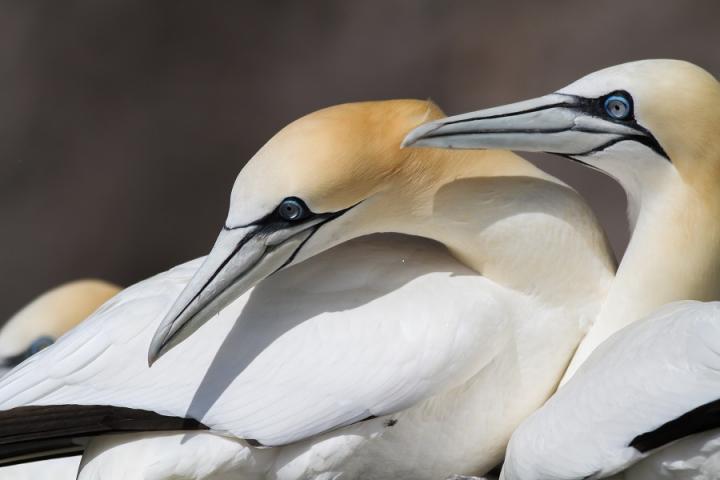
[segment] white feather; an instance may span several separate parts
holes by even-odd
[[[616,333],[596,349],[571,380],[558,391],[543,407],[524,422],[513,435],[506,460],[505,479],[543,478],[554,479],[571,479],[597,475],[601,477],[635,466],[623,474],[625,479],[640,480],[659,478],[719,478],[720,431],[716,430],[687,438],[657,451],[651,451],[648,457],[629,445],[635,437],[654,430],[696,408],[720,398],[720,302],[705,303],[686,301],[666,305],[648,318],[637,322]]]
[[[160,319],[199,265],[197,259],[127,289],[51,347],[25,362],[0,382],[2,410],[22,405],[80,404],[107,404],[152,410],[163,414],[198,418],[215,432],[240,438],[253,438],[267,445],[294,444],[273,451],[250,449],[249,457],[259,456],[276,478],[299,478],[311,471],[359,473],[365,478],[383,478],[387,473],[426,472],[427,478],[458,471],[471,473],[492,467],[509,435],[508,425],[516,424],[547,396],[582,333],[577,316],[560,309],[547,307],[532,297],[499,286],[462,265],[437,243],[407,236],[380,235],[349,242],[271,277],[230,306],[149,369],[144,355]],[[387,417],[340,428],[371,416],[391,415],[398,424],[386,428]],[[237,442],[238,449],[248,450],[244,442]]]

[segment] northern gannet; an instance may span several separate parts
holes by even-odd
[[[10,317],[0,330],[0,375],[42,349],[52,344],[58,338],[88,316],[106,301],[120,291],[120,287],[104,281],[87,279],[72,281],[56,287],[44,293]]]
[[[11,317],[0,330],[0,362],[3,367],[2,374],[53,343],[58,338],[86,318],[106,301],[120,291],[120,287],[104,281],[87,279],[69,282],[47,291],[27,305]],[[37,480],[45,478],[75,480],[81,457],[76,456],[4,467],[0,467],[0,479],[17,480]]]
[[[250,478],[443,478],[451,473],[483,473],[499,462],[513,428],[551,395],[581,337],[597,315],[613,277],[615,265],[604,236],[589,208],[575,191],[509,152],[452,152],[433,149],[402,150],[399,143],[410,129],[443,113],[429,102],[405,100],[342,105],[321,110],[290,124],[269,141],[240,172],[233,189],[227,220],[209,256],[180,266],[126,289],[70,334],[16,368],[0,384],[0,458],[81,452],[77,438],[104,433],[130,432],[91,440],[79,478],[143,475],[203,478],[228,474]],[[166,352],[149,367],[146,354],[161,321],[160,342],[151,345]],[[158,433],[147,430],[184,430],[209,428],[211,432]],[[161,349],[168,339],[176,345]]]
[[[538,99],[452,117],[424,125],[407,136],[406,144],[460,148],[506,148],[557,153],[613,176],[627,191],[632,237],[603,310],[574,359],[568,383],[513,435],[504,472],[506,480],[600,478],[621,470],[652,454],[623,475],[632,479],[667,478],[720,479],[720,307],[717,303],[683,302],[667,305],[645,320],[620,330],[669,302],[684,300],[717,300],[720,292],[720,83],[713,76],[695,65],[675,60],[648,60],[616,66],[591,74],[550,95]],[[603,344],[573,378],[573,372],[597,346],[618,330],[617,334]]]

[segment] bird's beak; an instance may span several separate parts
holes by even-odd
[[[192,334],[219,311],[272,273],[290,264],[299,250],[321,225],[336,217],[338,213],[316,215],[298,225],[285,225],[281,227],[269,225],[256,225],[234,228],[224,227],[210,253],[168,312],[155,333],[149,348],[148,361],[150,365],[171,348]]]
[[[403,146],[473,149],[505,149],[534,152],[538,151],[573,156],[585,155],[605,148],[628,137],[636,137],[646,134],[632,126],[603,119],[589,111],[588,99],[565,94],[556,93],[539,98],[503,106],[450,117],[422,125],[409,133],[403,142]]]

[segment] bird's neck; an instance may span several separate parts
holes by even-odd
[[[654,195],[642,194],[628,195],[629,211],[638,213],[636,217],[630,216],[632,235],[607,299],[593,328],[581,345],[566,376],[567,379],[596,347],[616,331],[647,315],[664,304],[680,300],[716,300],[720,291],[720,204],[677,178],[668,180]]]
[[[590,210],[575,191],[527,164],[531,170],[515,174],[456,178],[443,184],[429,195],[427,204],[420,208],[423,218],[414,219],[408,233],[427,237],[443,243],[456,258],[500,285],[525,293],[551,306],[587,312],[586,318],[578,318],[581,328],[589,328],[611,283],[614,272],[614,263],[604,235]]]

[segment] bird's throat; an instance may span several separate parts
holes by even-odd
[[[638,205],[638,215],[627,250],[621,262],[607,299],[595,324],[581,344],[563,381],[567,380],[596,347],[612,334],[626,326],[644,317],[663,305],[674,301],[687,300],[709,301],[718,299],[720,292],[720,211],[715,204],[686,185],[679,184],[646,204]]]

